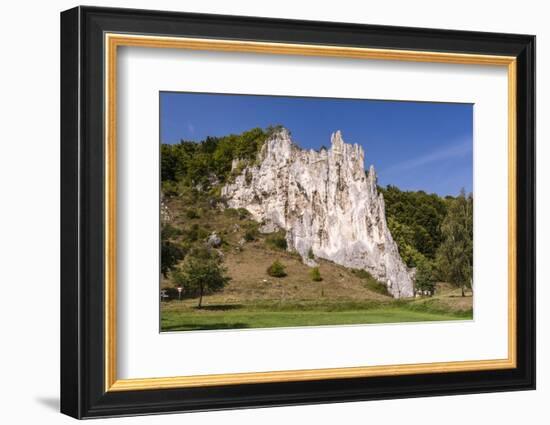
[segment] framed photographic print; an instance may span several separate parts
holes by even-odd
[[[61,412],[79,418],[532,389],[535,385],[535,267],[534,36],[88,7],[78,7],[61,13],[61,190],[62,194],[61,369]]]

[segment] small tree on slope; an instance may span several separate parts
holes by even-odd
[[[229,282],[230,278],[225,275],[226,270],[221,265],[217,253],[211,251],[206,248],[193,249],[187,256],[180,270],[174,273],[174,280],[176,284],[182,286],[186,292],[197,293],[199,294],[198,308],[202,308],[203,296],[208,293],[219,291]]]

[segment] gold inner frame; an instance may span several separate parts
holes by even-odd
[[[244,384],[364,377],[491,370],[515,368],[517,363],[516,354],[516,255],[517,251],[516,212],[516,58],[512,56],[501,56],[366,48],[224,40],[150,36],[107,33],[105,39],[105,233],[105,391],[119,391]],[[116,193],[117,183],[116,179],[117,67],[117,48],[121,46],[239,52],[384,60],[502,66],[507,67],[508,77],[508,357],[504,359],[445,362],[280,371],[182,376],[157,378],[118,379],[116,371],[117,354],[116,293],[116,267],[117,263],[116,248]]]

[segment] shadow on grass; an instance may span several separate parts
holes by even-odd
[[[241,309],[244,308],[242,304],[219,304],[215,305],[207,305],[200,307],[202,308],[197,307],[193,307],[194,310],[201,311],[201,310],[206,311],[225,311]]]
[[[174,331],[184,331],[207,330],[217,330],[238,329],[242,329],[251,327],[246,323],[237,322],[235,323],[216,323],[202,324],[182,323],[175,325],[166,325],[162,326],[161,332]]]

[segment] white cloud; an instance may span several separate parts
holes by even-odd
[[[437,150],[429,152],[424,154],[395,164],[383,171],[386,173],[392,173],[392,172],[409,170],[435,162],[445,160],[462,157],[471,153],[472,151],[472,142],[469,140]]]

